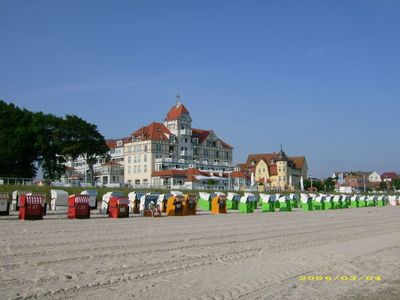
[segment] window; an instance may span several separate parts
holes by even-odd
[[[147,164],[146,166],[145,164],[143,169],[145,170],[143,170],[145,174],[146,172],[147,174]]]
[[[141,162],[141,155],[138,155],[138,162]]]
[[[187,138],[185,138],[185,143],[187,143]]]
[[[137,172],[137,166],[134,166],[134,170],[133,173],[136,174]]]
[[[128,156],[128,163],[131,163],[131,156]]]
[[[138,168],[138,173],[141,173],[141,165],[139,165]]]
[[[144,145],[144,152],[148,152],[148,145]]]
[[[147,154],[144,154],[144,155],[143,159],[144,157],[143,161],[146,162],[147,162]]]
[[[131,172],[131,166],[128,166],[128,170],[127,171],[129,175]]]

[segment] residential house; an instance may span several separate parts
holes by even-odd
[[[249,174],[254,173],[255,182],[264,189],[269,190],[291,191],[295,190],[299,187],[301,176],[304,180],[307,178],[308,170],[306,159],[304,156],[298,156],[290,157],[286,155],[282,148],[279,153],[255,154],[251,154],[249,155],[245,164],[240,165],[241,170],[246,172]]]

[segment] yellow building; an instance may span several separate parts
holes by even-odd
[[[249,172],[254,172],[255,180],[259,185],[259,190],[263,191],[265,189],[269,190],[292,191],[297,190],[299,186],[301,176],[305,180],[307,177],[308,167],[304,156],[288,157],[282,149],[279,153],[261,154],[250,154],[245,165]]]

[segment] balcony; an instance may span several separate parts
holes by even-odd
[[[191,136],[192,134],[192,130],[190,129],[181,129],[180,132],[181,135],[187,135]]]

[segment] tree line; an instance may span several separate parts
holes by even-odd
[[[63,117],[26,110],[0,100],[0,177],[33,178],[37,173],[37,166],[42,167],[44,179],[59,179],[66,171],[65,162],[70,159],[75,159],[82,156],[89,166],[89,176],[93,179],[93,166],[96,162],[98,157],[107,157],[108,149],[105,139],[98,131],[97,126],[89,123],[77,116],[68,114]]]

